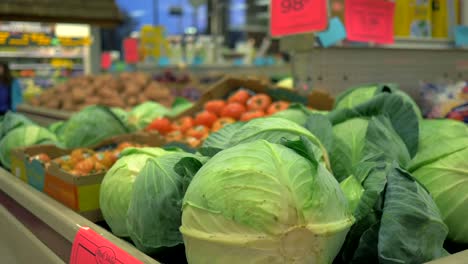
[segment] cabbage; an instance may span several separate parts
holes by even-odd
[[[182,113],[187,110],[193,106],[193,103],[184,98],[178,97],[177,97],[173,103],[172,106],[172,108],[167,115],[171,117],[174,117]]]
[[[58,121],[53,123],[48,126],[49,131],[50,131],[55,134],[60,134],[60,132],[62,128],[65,123],[65,121]]]
[[[128,124],[128,117],[129,113],[123,109],[118,107],[114,107],[110,109],[112,110],[111,111],[120,119],[122,123],[127,124]]]
[[[140,130],[146,128],[155,118],[162,117],[168,114],[169,110],[162,105],[154,102],[146,102],[133,108],[128,115],[128,123],[130,128],[134,131]]]
[[[9,111],[3,117],[0,128],[0,139],[5,136],[8,132],[18,127],[24,126],[27,125],[36,125],[31,120],[24,116],[24,115]]]
[[[129,132],[127,126],[116,116],[112,112],[109,108],[102,106],[89,106],[72,116],[61,128],[58,134],[59,139],[66,148],[88,147],[98,143],[107,138],[118,135],[124,134]]]
[[[134,190],[132,194],[127,216],[127,225],[130,237],[137,247],[137,248],[146,253],[152,253],[166,247],[172,247],[183,243],[182,235],[179,230],[181,224],[182,200],[186,190],[193,176],[207,159],[202,157],[182,152],[169,152],[161,156],[149,159],[146,164],[137,177],[133,186]],[[187,164],[185,168],[180,162]]]
[[[338,252],[353,221],[345,198],[338,184],[317,155],[316,149],[320,149],[302,136],[305,147],[300,151],[262,140],[241,144],[218,153],[197,172],[184,197],[181,231],[183,235],[189,263],[293,263],[330,263]]]
[[[299,109],[286,109],[288,110],[281,111],[272,115],[272,117],[283,118],[291,121],[297,124],[301,125],[305,125],[308,115],[303,111]]]
[[[406,169],[410,167],[411,159],[417,155],[419,134],[419,119],[413,105],[401,96],[393,94],[378,94],[356,106],[337,109],[328,114],[329,122],[333,124],[329,154],[334,175],[341,182],[341,186],[352,208],[356,222],[352,227],[337,258],[337,263],[423,263],[446,255],[443,245],[448,230],[436,205],[422,185],[416,181]],[[315,118],[314,123],[307,122],[306,126],[312,131],[321,131],[317,128],[326,128],[326,120]],[[318,138],[326,137],[325,133]]]
[[[260,118],[251,120],[247,123],[234,123],[223,128],[217,132],[210,135],[204,143],[200,151],[205,154],[205,149],[216,149],[215,153],[223,149],[243,143],[252,142],[261,139],[274,143],[280,143],[283,139],[292,140],[297,140],[302,136],[313,142],[315,144],[320,148],[323,154],[323,159],[329,168],[329,164],[328,155],[320,140],[305,128],[291,121],[282,118],[272,117]]]
[[[366,102],[376,95],[383,94],[395,94],[399,96],[406,102],[410,103],[414,111],[417,115],[419,119],[422,119],[422,115],[421,111],[417,105],[411,97],[403,91],[399,90],[395,84],[368,84],[370,85],[361,86],[348,89],[339,95],[337,97],[335,103],[335,109],[353,108],[361,104]]]
[[[42,144],[56,143],[57,140],[56,136],[45,128],[33,125],[24,125],[26,126],[21,126],[9,131],[0,141],[0,160],[4,167],[9,169],[11,166],[11,150],[17,148],[35,145]]]
[[[463,123],[451,120],[428,120],[421,123],[421,134],[419,151],[411,164],[411,168],[415,177],[429,190],[441,212],[444,221],[447,225],[449,229],[449,238],[460,243],[468,243],[468,226],[465,221],[468,217],[468,199],[466,198],[468,193],[468,127]]]
[[[135,179],[146,163],[148,159],[154,158],[164,154],[165,150],[158,148],[128,148],[121,153],[121,157],[111,168],[106,174],[102,182],[100,190],[100,207],[104,218],[115,235],[123,237],[128,237],[129,235],[126,224],[126,218]]]

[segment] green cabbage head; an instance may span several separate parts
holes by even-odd
[[[126,224],[127,218],[127,214],[132,194],[134,181],[149,159],[165,154],[165,150],[158,148],[128,148],[121,153],[121,157],[111,168],[106,174],[102,182],[100,190],[100,207],[104,218],[114,234],[121,237],[128,237],[129,235]]]
[[[54,144],[58,141],[55,135],[47,129],[39,126],[33,125],[25,125],[13,129],[8,132],[0,141],[0,160],[4,167],[9,169],[11,166],[11,150],[17,148],[30,146],[34,145],[45,144]]]
[[[338,183],[320,160],[312,155],[310,159],[285,146],[261,140],[257,140],[232,147],[218,153],[199,170],[192,181],[184,197],[181,229],[184,239],[188,262],[192,264],[207,263],[217,264],[258,263],[304,263],[331,263],[339,251],[353,220],[345,197]]]
[[[463,123],[451,120],[425,120],[421,122],[421,133],[419,149],[418,153],[411,163],[412,174],[429,190],[442,215],[443,220],[449,229],[448,237],[454,241],[461,243],[468,243],[468,226],[465,221],[468,217],[468,127]]]

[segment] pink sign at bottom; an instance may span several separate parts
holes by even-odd
[[[83,226],[77,233],[74,240],[71,253],[70,264],[142,264],[142,262],[138,260],[97,233],[89,228]]]

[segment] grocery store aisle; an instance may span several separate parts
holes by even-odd
[[[64,263],[48,248],[43,244],[11,214],[6,209],[4,206],[0,205],[0,263],[17,264],[31,263],[46,264],[60,264]]]

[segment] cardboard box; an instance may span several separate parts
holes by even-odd
[[[291,102],[302,103],[310,106],[319,110],[332,110],[334,103],[334,99],[330,94],[325,91],[321,91],[317,90],[311,93],[307,98],[299,95],[292,90],[277,87],[264,80],[253,78],[239,78],[228,76],[213,85],[202,96],[198,102],[193,105],[193,107],[185,111],[172,119],[175,120],[181,118],[179,117],[188,116],[193,116],[203,110],[205,103],[211,100],[220,99],[225,99],[233,92],[240,88],[244,88],[259,93],[265,93],[271,96],[275,100],[283,100]],[[314,105],[309,105],[311,101]]]
[[[39,145],[26,148],[16,149],[12,151],[12,160],[15,160],[15,167],[12,166],[12,170],[16,176],[27,182],[36,189],[45,193],[94,222],[102,220],[102,216],[99,207],[99,192],[101,183],[106,173],[93,174],[86,176],[75,176],[61,169],[56,163],[52,162],[47,169],[37,160],[29,160],[30,157],[41,153],[47,153],[51,159],[70,154],[72,150],[67,150],[61,149],[53,145]],[[153,133],[133,133],[110,138],[94,146],[89,149],[96,149],[128,141],[155,147],[162,146],[164,143],[163,139],[157,134]]]

